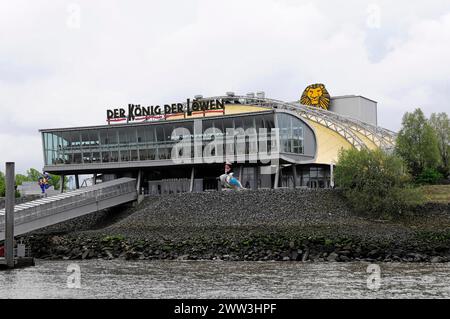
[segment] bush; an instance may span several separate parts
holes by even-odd
[[[428,168],[426,169],[425,169],[418,175],[416,179],[416,183],[423,185],[429,184],[430,185],[437,184],[443,179],[443,175],[436,169],[432,168]]]
[[[0,197],[4,197],[5,195],[5,177],[4,173],[0,171]]]
[[[371,216],[378,216],[391,217],[398,215],[412,205],[420,204],[423,200],[420,190],[411,187],[411,177],[407,172],[406,166],[401,158],[393,154],[388,154],[380,150],[364,150],[348,149],[340,152],[338,161],[335,172],[335,178],[337,186],[343,189],[345,195],[355,212],[364,213]]]

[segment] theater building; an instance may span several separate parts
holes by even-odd
[[[333,186],[332,172],[340,150],[353,147],[358,149],[393,148],[396,134],[377,125],[377,102],[360,96],[329,97],[324,85],[314,85],[307,88],[299,101],[287,102],[266,98],[263,92],[241,96],[229,92],[224,96],[208,98],[197,96],[182,103],[145,107],[130,105],[124,109],[107,110],[107,124],[97,126],[45,129],[39,130],[42,135],[44,162],[44,172],[66,176],[73,175],[79,188],[78,175],[93,174],[98,182],[123,177],[133,177],[137,179],[137,189],[144,194],[161,194],[183,192],[216,190],[220,189],[217,177],[223,173],[223,168],[226,161],[232,162],[235,176],[239,178],[243,186],[250,189],[290,187],[326,188]]]

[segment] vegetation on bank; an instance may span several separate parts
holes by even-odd
[[[85,259],[98,258],[111,259],[115,258],[152,260],[157,259],[202,259],[243,260],[349,261],[356,260],[436,262],[450,261],[450,216],[441,213],[441,205],[427,205],[423,214],[412,215],[405,218],[388,221],[372,218],[361,218],[350,212],[339,190],[280,189],[238,192],[189,193],[166,195],[155,198],[147,198],[136,207],[123,208],[122,218],[105,224],[117,215],[118,210],[91,214],[18,238],[30,246],[35,257],[49,259]]]
[[[395,150],[391,151],[375,150],[361,150],[351,149],[341,150],[335,172],[335,179],[338,187],[342,188],[348,201],[356,212],[363,213],[371,216],[396,217],[416,206],[428,202],[446,203],[450,202],[450,186],[422,186],[429,184],[435,184],[446,181],[450,172],[449,158],[450,148],[450,121],[446,113],[432,114],[429,121],[420,109],[416,109],[413,113],[406,113],[402,122],[402,128],[397,137]]]
[[[412,179],[402,159],[398,155],[386,153],[380,150],[363,150],[349,149],[340,151],[339,159],[335,172],[335,177],[338,187],[342,188],[345,196],[352,207],[356,212],[366,214],[372,216],[379,215],[385,217],[397,216],[412,206],[423,203],[423,197],[419,189],[412,187],[411,183]]]

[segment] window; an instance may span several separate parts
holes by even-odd
[[[125,162],[130,160],[130,150],[125,148],[120,148],[120,161]]]
[[[131,149],[130,152],[130,160],[133,161],[137,161],[139,160],[138,155],[138,150],[136,149]]]
[[[165,140],[164,128],[163,125],[157,125],[156,128],[156,140],[159,142],[164,142]]]
[[[304,148],[303,129],[305,124],[299,119],[289,114],[281,113],[277,114],[278,121],[278,125],[280,138],[281,150],[282,152],[300,154],[304,154]]]
[[[100,143],[103,147],[103,145],[108,145],[109,143],[108,135],[108,131],[106,129],[102,129],[101,131],[100,129],[99,135],[100,139]]]
[[[243,118],[243,126],[244,130],[246,130],[250,128],[255,128],[255,120],[253,116],[248,116]]]
[[[139,160],[143,161],[151,159],[149,157],[149,150],[145,148],[140,148],[139,151]]]
[[[119,160],[119,152],[116,150],[112,151],[111,150],[111,154],[110,161],[113,162],[118,162]]]
[[[76,153],[75,155],[74,153],[73,162],[73,163],[77,164],[81,164],[82,162],[82,160],[81,153]]]
[[[110,156],[110,152],[104,149],[102,151],[102,162],[107,163],[111,161]]]
[[[92,162],[95,163],[99,163],[101,162],[100,153],[101,152],[93,152],[92,155]]]
[[[249,189],[256,189],[256,184],[255,167],[244,167],[242,170],[242,178],[241,182],[243,187]]]

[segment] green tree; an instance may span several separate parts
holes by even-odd
[[[0,171],[0,197],[4,197],[5,195],[5,177],[4,173]]]
[[[450,119],[446,113],[433,113],[430,118],[429,122],[435,131],[437,136],[438,142],[439,151],[441,156],[441,171],[446,177],[450,172],[450,160],[449,156],[450,152]]]
[[[416,183],[421,185],[428,184],[436,184],[440,182],[443,178],[443,176],[437,169],[431,168],[425,168],[416,178]]]
[[[32,181],[36,181],[36,183],[41,175],[42,177],[42,173],[37,170],[33,168],[29,168],[31,169],[27,170],[27,177]]]
[[[409,174],[403,159],[395,154],[389,154],[379,150],[364,150],[348,149],[340,152],[335,171],[335,179],[338,187],[342,189],[345,196],[354,210],[360,213],[365,213],[371,216],[395,216],[402,212],[411,205],[420,203],[421,197],[418,191],[410,187],[411,176]]]
[[[437,137],[433,128],[431,127],[422,111],[418,108],[412,113],[406,113],[403,118],[402,124],[402,128],[398,134],[396,144],[396,151],[405,161],[414,177],[416,177],[422,173],[426,168],[436,169],[440,162],[440,156]]]
[[[0,171],[0,197],[4,197],[6,194],[6,182],[4,173]],[[22,184],[22,182],[27,180],[27,177],[23,175],[19,174],[18,173],[15,177],[15,180],[16,186]],[[16,197],[19,197],[20,195],[20,194],[17,190],[16,192]]]
[[[16,185],[19,186],[17,185],[22,185],[24,181],[25,182],[29,182],[31,181],[29,177],[22,174],[16,174],[15,179]]]
[[[50,177],[49,184],[53,186],[55,190],[58,190],[60,187],[60,180],[61,180],[60,176],[56,175],[49,174]],[[67,182],[66,181],[65,186],[67,186]]]

